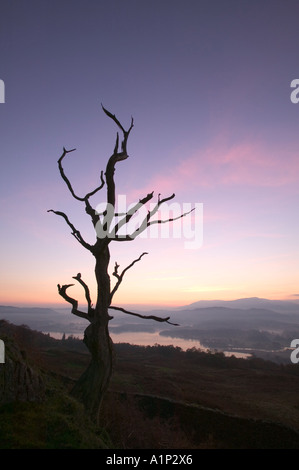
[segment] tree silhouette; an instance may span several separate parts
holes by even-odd
[[[121,229],[126,226],[130,221],[154,196],[153,192],[148,194],[122,215],[115,212],[116,196],[114,177],[116,163],[128,159],[127,142],[134,123],[132,117],[129,129],[125,130],[117,118],[102,106],[103,110],[108,117],[112,119],[123,134],[122,142],[119,149],[119,135],[117,131],[116,142],[113,153],[108,160],[105,173],[101,172],[99,186],[81,198],[77,195],[64,171],[62,164],[64,157],[76,149],[67,150],[63,147],[63,152],[58,161],[60,174],[72,195],[75,199],[84,203],[86,212],[90,217],[96,233],[96,240],[94,244],[87,243],[83,238],[80,232],[71,222],[65,213],[51,209],[49,211],[63,218],[71,230],[73,235],[79,243],[95,257],[95,275],[97,287],[97,299],[94,307],[92,303],[89,288],[82,278],[80,273],[73,277],[84,289],[87,306],[87,313],[78,309],[78,301],[68,295],[67,290],[75,284],[58,285],[58,291],[61,297],[72,305],[72,314],[85,319],[90,323],[85,330],[83,340],[91,355],[91,360],[89,366],[76,383],[71,394],[81,401],[92,418],[98,421],[99,411],[103,397],[109,385],[112,371],[113,353],[113,344],[109,334],[108,324],[112,318],[109,313],[109,309],[116,310],[142,318],[173,324],[169,321],[170,317],[162,318],[152,315],[141,315],[116,306],[112,304],[113,297],[122,282],[126,272],[142,259],[147,253],[143,253],[119,273],[120,266],[116,263],[112,274],[116,279],[115,285],[111,289],[111,279],[108,271],[110,259],[110,253],[109,246],[111,242],[129,241],[133,240],[151,225],[166,223],[184,217],[187,213],[166,220],[152,219],[162,204],[174,198],[175,194],[163,199],[159,195],[153,209],[148,211],[141,221],[137,229],[131,234],[121,234]],[[101,213],[97,212],[90,203],[90,198],[106,186],[105,210]]]

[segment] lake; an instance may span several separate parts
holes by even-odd
[[[190,339],[176,338],[159,335],[159,332],[152,333],[142,332],[134,332],[116,333],[110,332],[111,339],[115,343],[128,343],[133,345],[148,346],[153,346],[156,344],[163,346],[167,346],[171,345],[175,347],[179,347],[185,351],[189,349],[195,348],[203,351],[207,351],[210,349],[203,346],[199,341]],[[222,351],[226,356],[230,356],[234,355],[235,357],[246,358],[251,356],[252,354],[227,351]],[[52,332],[47,332],[53,337],[57,339],[61,339],[64,333]],[[76,334],[75,337],[83,338],[83,334]]]

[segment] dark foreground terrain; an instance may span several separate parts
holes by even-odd
[[[74,338],[57,340],[23,326],[16,326],[0,320],[0,338],[4,340],[6,349],[6,363],[0,365],[0,448],[74,448],[145,449],[208,449],[299,448],[299,365],[280,365],[257,358],[243,359],[193,350],[184,352],[178,348],[166,346],[143,347],[121,344],[115,347],[115,369],[110,388],[103,405],[100,428],[96,426],[87,419],[81,406],[69,396],[68,392],[88,363],[89,356],[82,342]]]

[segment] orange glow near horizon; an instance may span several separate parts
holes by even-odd
[[[127,272],[122,283],[114,296],[112,303],[117,306],[130,305],[176,307],[187,305],[202,300],[233,300],[241,298],[257,297],[271,299],[292,300],[297,292],[297,258],[286,252],[283,239],[269,237],[265,246],[263,238],[247,237],[235,235],[233,240],[222,236],[221,243],[205,242],[200,250],[184,250],[181,241],[157,240],[135,240],[133,245],[129,244],[130,248],[134,245],[134,251],[125,250],[123,243],[115,245],[111,252],[110,271],[112,288],[116,280],[111,274],[115,261],[121,264],[120,272],[149,247],[151,252]],[[58,246],[53,262],[45,266],[41,265],[38,257],[34,259],[28,254],[28,261],[18,268],[8,261],[6,265],[12,268],[1,277],[0,305],[30,305],[35,306],[58,305],[62,308],[70,306],[58,295],[57,284],[75,284],[67,290],[69,295],[79,301],[80,308],[84,308],[86,304],[83,288],[71,277],[81,268],[82,277],[89,287],[93,304],[96,303],[95,295],[96,289],[93,270],[94,266],[89,256],[69,241],[69,245]],[[281,244],[282,250],[273,256],[271,249]],[[27,265],[32,265],[32,270],[28,276]]]
[[[219,300],[223,301],[254,297],[265,298],[271,300],[296,300],[295,296],[289,293],[289,289],[281,289],[273,290],[257,289],[253,290],[245,289],[235,290],[226,288],[222,288],[218,286],[213,291],[212,287],[208,288],[195,288],[189,291],[183,292],[179,292],[170,288],[161,292],[153,291],[151,294],[147,289],[146,293],[141,291],[134,295],[131,293],[120,294],[112,303],[117,306],[122,306],[131,305],[135,308],[144,308],[148,305],[150,308],[161,307],[179,307],[203,300],[208,301]],[[38,296],[34,297],[28,291],[27,295],[21,292],[17,295],[13,293],[1,296],[0,301],[0,305],[41,307],[46,306],[52,306],[58,308],[71,308],[71,305],[62,299],[54,292],[45,291]],[[84,309],[86,305],[85,297],[78,292],[75,295],[70,289],[68,293],[78,299],[80,308]]]

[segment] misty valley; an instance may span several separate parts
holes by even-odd
[[[280,363],[290,363],[291,343],[294,339],[299,338],[299,304],[295,302],[279,301],[255,298],[230,301],[202,301],[179,308],[150,310],[144,313],[171,317],[172,321],[180,326],[166,326],[153,321],[129,317],[121,312],[112,312],[113,318],[110,323],[110,333],[114,343],[127,343],[139,345],[172,345],[185,350],[194,348],[204,350],[221,351],[228,355],[234,354],[238,357],[247,357],[252,355]],[[33,329],[47,333],[56,338],[72,336],[81,338],[86,324],[86,320],[72,316],[69,308],[56,309],[42,308],[21,308],[10,306],[0,306],[0,317],[18,325],[26,324]]]

